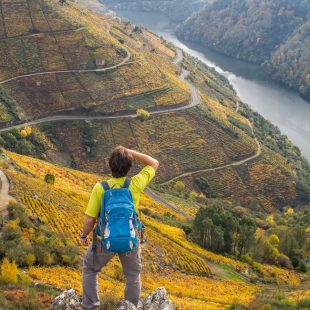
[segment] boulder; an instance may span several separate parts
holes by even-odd
[[[152,293],[143,300],[139,302],[137,309],[130,301],[123,300],[117,304],[115,310],[173,310],[174,308],[172,303],[167,297],[167,293],[165,287],[159,287],[156,291]],[[69,290],[65,291],[55,298],[50,309],[51,310],[79,310],[81,303],[81,299],[76,293],[74,289]]]
[[[161,287],[144,299],[143,304],[143,310],[173,310],[174,308],[172,303],[167,297],[167,293],[165,287]]]
[[[50,309],[51,310],[78,310],[80,309],[81,299],[76,293],[74,289],[70,289],[70,290],[65,291],[55,298]]]

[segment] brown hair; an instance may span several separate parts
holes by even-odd
[[[109,163],[110,168],[112,173],[112,176],[116,178],[127,176],[127,175],[130,170],[132,166],[132,161],[133,161],[132,157],[127,150],[123,147],[119,146],[119,147],[115,148],[110,156]]]

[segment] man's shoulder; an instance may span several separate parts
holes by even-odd
[[[155,170],[152,166],[146,166],[142,168],[139,172],[140,173],[138,173],[132,177],[132,180],[137,179],[139,179],[142,175],[142,177],[145,176],[149,175],[151,176],[155,175],[156,171]]]
[[[152,166],[145,166],[139,173],[132,177],[132,182],[133,186],[135,186],[139,189],[143,190],[148,183],[152,180],[155,175],[156,171],[155,170]]]
[[[98,182],[94,185],[93,190],[94,191],[98,193],[99,194],[103,192],[104,192],[104,190],[102,184],[103,180],[102,182]]]

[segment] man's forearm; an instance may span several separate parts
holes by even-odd
[[[84,219],[83,229],[82,236],[86,237],[86,236],[90,235],[89,234],[93,229],[96,222],[96,219],[87,215],[86,215]]]
[[[141,163],[145,166],[150,165],[148,166],[152,166],[156,171],[159,165],[159,162],[154,158],[150,156],[133,150],[129,150],[133,158]]]

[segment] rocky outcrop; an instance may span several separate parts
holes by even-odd
[[[123,300],[116,306],[115,310],[173,310],[174,308],[172,303],[167,297],[167,293],[165,287],[160,287],[155,291],[144,299],[140,301],[138,307],[136,307],[128,301]],[[81,299],[76,293],[74,289],[69,290],[64,292],[54,299],[50,310],[80,310]]]
[[[143,304],[143,310],[170,310],[174,309],[172,302],[167,298],[167,293],[165,287],[161,287],[144,299]]]
[[[78,310],[80,309],[81,299],[76,293],[74,289],[70,289],[70,290],[65,291],[58,296],[57,296],[53,302],[50,310]]]

